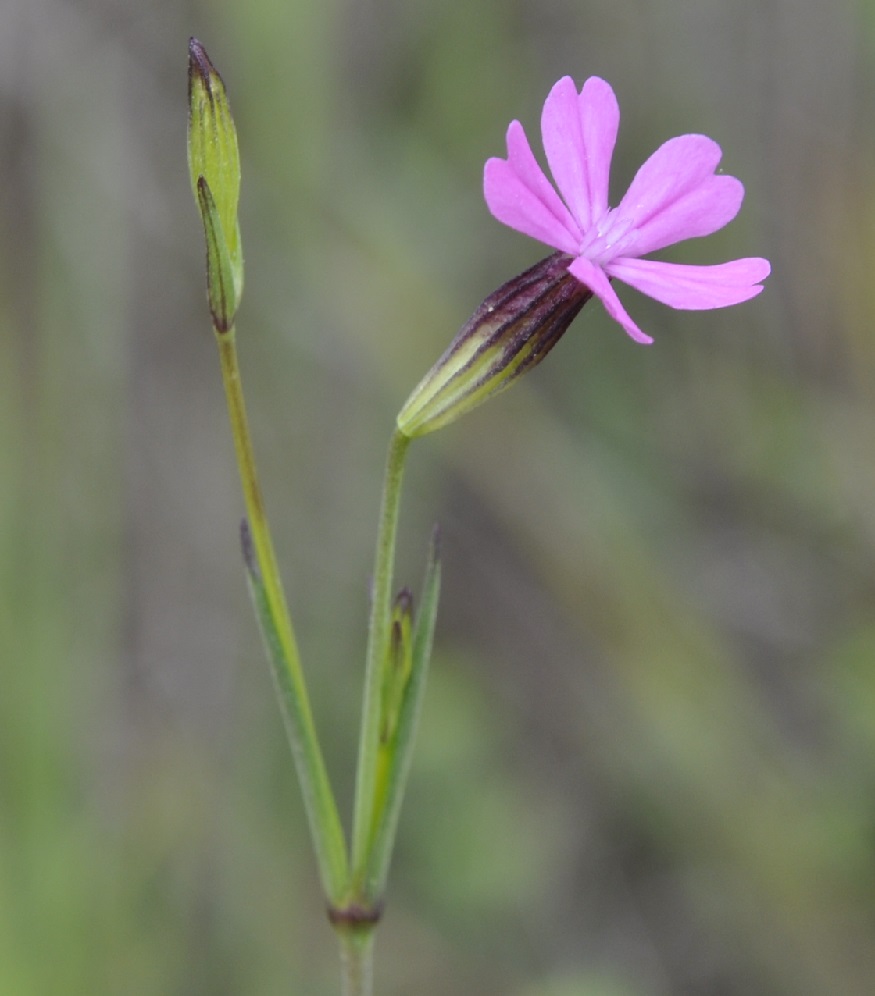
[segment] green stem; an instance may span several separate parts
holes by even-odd
[[[373,929],[364,932],[359,930],[343,930],[338,933],[340,944],[342,980],[342,996],[372,996],[373,988],[373,958],[374,936]]]
[[[294,633],[285,598],[258,478],[239,371],[233,328],[216,334],[231,426],[257,569],[253,584],[262,608],[260,615],[280,694],[280,704],[283,711],[302,792],[323,886],[330,902],[340,902],[348,884],[348,865],[345,837],[317,736]]]
[[[371,882],[364,881],[375,822],[375,805],[381,714],[381,694],[383,674],[389,643],[394,559],[399,507],[405,457],[411,439],[396,429],[389,444],[384,483],[374,569],[362,719],[356,783],[352,846],[352,884],[354,893],[366,902],[377,902],[380,897],[371,895]]]

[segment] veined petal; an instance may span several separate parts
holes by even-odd
[[[577,252],[580,244],[581,234],[577,224],[536,161],[522,127],[518,121],[513,121],[507,131],[508,159],[492,158],[487,161],[484,170],[484,194],[489,210],[497,220],[554,248],[573,254]]]
[[[592,210],[592,221],[596,221],[609,210],[609,184],[611,163],[619,126],[620,115],[619,106],[614,92],[608,83],[599,77],[590,77],[584,84],[579,100]]]
[[[699,135],[687,135],[669,140],[653,153],[638,171],[621,203],[612,214],[613,224],[626,228],[631,224],[637,232],[623,247],[623,256],[642,255],[684,239],[712,233],[722,227],[737,214],[744,192],[742,185],[733,177],[715,176],[714,171],[721,157],[720,147],[709,138]]]
[[[622,250],[624,255],[642,256],[684,240],[709,235],[721,229],[737,215],[744,197],[744,188],[741,182],[734,177],[723,175],[709,177],[700,184],[651,217],[648,222],[637,228]]]
[[[722,264],[707,266],[674,264],[660,261],[622,258],[611,262],[606,268],[607,273],[655,299],[676,309],[691,310],[705,310],[733,305],[751,299],[762,291],[761,283],[770,273],[770,262],[761,258],[742,258]]]
[[[630,337],[641,344],[650,344],[653,340],[639,328],[627,313],[612,287],[606,274],[601,268],[584,257],[576,257],[568,267],[569,272],[601,299],[610,316],[621,325]]]
[[[554,85],[545,103],[542,115],[542,138],[549,166],[560,192],[582,230],[586,230],[608,210],[609,173],[619,122],[619,108],[613,90],[605,81],[597,77],[588,78],[579,95],[572,78],[564,77]]]

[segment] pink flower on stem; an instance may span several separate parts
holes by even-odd
[[[555,84],[545,102],[541,121],[544,151],[559,194],[535,160],[521,123],[513,120],[507,131],[507,159],[489,158],[484,169],[484,195],[491,213],[504,224],[574,257],[567,270],[602,300],[608,312],[637,343],[652,342],[627,313],[610,283],[613,277],[676,309],[701,310],[733,305],[757,296],[771,269],[768,260],[747,257],[712,266],[680,265],[640,257],[686,239],[708,235],[722,228],[738,214],[744,194],[743,185],[734,177],[714,174],[722,154],[719,145],[703,135],[685,135],[667,141],[642,165],[616,209],[608,204],[609,173],[619,122],[619,106],[610,84],[595,76],[588,79],[579,94],[571,77],[565,77]]]

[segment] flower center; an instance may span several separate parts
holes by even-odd
[[[634,240],[636,232],[633,220],[627,215],[618,214],[615,209],[609,209],[601,218],[596,221],[584,235],[580,244],[579,253],[598,265],[603,266],[618,256],[624,255],[625,251]]]

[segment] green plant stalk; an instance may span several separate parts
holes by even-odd
[[[317,735],[293,629],[284,595],[257,473],[239,370],[234,331],[232,327],[228,332],[216,331],[224,386],[239,472],[243,489],[251,539],[256,563],[248,566],[251,587],[269,655],[303,796],[323,888],[331,905],[341,902],[348,888],[348,863],[345,837]]]
[[[352,843],[352,899],[367,906],[379,904],[381,896],[373,892],[367,878],[367,866],[376,822],[380,816],[374,812],[377,801],[377,771],[379,759],[383,670],[387,662],[391,622],[393,569],[401,489],[405,459],[410,438],[395,429],[388,448],[374,568],[361,730],[356,780]]]
[[[338,931],[340,943],[342,970],[342,996],[372,996],[373,988],[373,960],[374,938],[373,928],[363,932],[358,930],[348,930]]]

